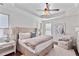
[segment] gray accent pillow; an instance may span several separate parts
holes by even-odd
[[[31,32],[31,38],[36,37],[36,32]]]

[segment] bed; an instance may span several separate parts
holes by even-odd
[[[44,36],[42,35],[42,36],[38,36],[34,38],[27,38],[27,39],[22,39],[22,38],[19,38],[17,41],[18,41],[17,48],[18,51],[20,51],[22,54],[26,56],[43,56],[43,55],[46,55],[53,48],[53,40],[52,40],[52,37],[48,40],[40,44],[36,45],[34,49],[30,47],[26,44],[27,39],[29,40],[32,40],[31,43],[32,41],[35,41],[36,38],[36,42],[38,42],[40,40],[40,37],[42,37],[44,38],[47,37],[47,36]],[[35,30],[35,28],[29,28],[28,30],[27,28],[22,28],[20,27],[20,28],[16,28],[16,30],[14,31],[15,35],[17,35],[19,33],[33,32]],[[17,37],[17,36],[16,36]],[[19,36],[20,37],[20,36]],[[48,36],[49,37],[49,36]],[[33,39],[33,40],[32,39]],[[38,40],[39,39],[39,40]],[[44,41],[44,40],[43,41]]]

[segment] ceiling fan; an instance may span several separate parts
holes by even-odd
[[[44,11],[44,16],[48,16],[49,15],[49,11],[59,11],[59,9],[51,9],[49,8],[49,4],[47,3],[45,3],[46,8],[45,6],[44,10],[39,9],[39,11]]]

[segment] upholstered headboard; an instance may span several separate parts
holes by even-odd
[[[12,28],[12,31],[15,33],[24,32],[22,33],[27,32],[31,32],[35,31],[35,28],[31,28],[21,27],[16,27]]]
[[[15,28],[11,28],[13,37],[15,38],[13,39],[17,39],[17,34],[21,32],[23,33],[26,32],[24,33],[29,32],[34,32],[36,28],[32,28],[22,27],[13,27]]]

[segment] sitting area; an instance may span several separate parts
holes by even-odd
[[[56,43],[58,46],[68,50],[73,48],[73,36],[69,35],[63,35],[57,38],[59,39],[56,41]]]

